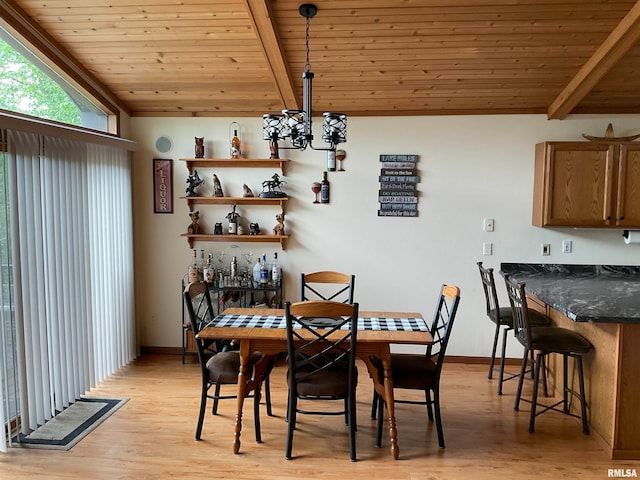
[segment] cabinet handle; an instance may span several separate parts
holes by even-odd
[[[620,216],[619,220],[624,220],[625,217],[624,216]]]
[[[611,216],[607,216],[607,220],[611,220]]]

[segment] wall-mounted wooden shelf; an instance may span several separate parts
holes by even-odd
[[[250,197],[188,197],[184,196],[179,199],[186,200],[190,210],[193,210],[193,205],[275,205],[279,205],[284,213],[286,203],[289,199],[288,197],[276,198]]]
[[[226,158],[222,159],[210,158],[179,158],[186,163],[189,173],[192,174],[195,167],[206,168],[279,168],[284,176],[284,167],[289,159],[276,159],[242,158],[238,159]],[[180,198],[186,201],[191,211],[194,205],[271,205],[280,206],[283,213],[288,197],[273,198],[253,197],[189,197],[185,196]],[[290,237],[286,235],[239,235],[187,234],[180,234],[186,238],[191,249],[193,244],[200,241],[217,242],[259,242],[280,243],[282,250],[285,250],[286,240]]]
[[[181,234],[182,237],[186,237],[190,247],[193,248],[194,242],[204,241],[211,242],[242,242],[259,243],[263,242],[268,243],[280,243],[282,250],[286,250],[286,240],[290,237],[287,235],[268,235],[264,234],[256,235],[231,235],[225,234],[221,235],[205,234]]]
[[[290,161],[287,159],[271,159],[249,158],[232,159],[232,158],[221,159],[213,158],[180,158],[180,160],[186,162],[189,173],[192,174],[195,167],[208,168],[224,168],[228,167],[237,168],[279,168],[284,176],[285,164]]]

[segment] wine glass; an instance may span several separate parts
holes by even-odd
[[[346,158],[346,154],[345,150],[339,149],[340,150],[336,150],[336,159],[338,162],[338,171],[345,171],[342,165],[343,160]]]
[[[224,250],[220,250],[215,252],[215,256],[217,260],[220,264],[220,270],[224,271],[224,259],[226,255],[226,253]]]
[[[247,272],[251,277],[251,269],[253,265],[253,252],[247,252],[243,251],[242,254],[247,263]]]
[[[312,192],[315,193],[315,199],[312,203],[316,204],[319,203],[318,195],[321,190],[321,183],[317,182],[313,182],[311,188]]]

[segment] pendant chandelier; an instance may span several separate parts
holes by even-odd
[[[335,151],[337,145],[346,142],[347,115],[341,113],[329,112],[323,113],[323,122],[322,139],[330,146],[322,148],[313,146],[312,117],[312,84],[314,75],[311,69],[309,58],[309,35],[310,19],[317,14],[317,7],[313,4],[302,4],[299,8],[300,15],[306,18],[306,59],[305,68],[302,74],[303,82],[303,110],[284,109],[281,114],[263,114],[263,138],[270,141],[271,158],[279,158],[279,148],[304,150],[308,147],[315,150]],[[279,146],[277,141],[287,139],[292,146]]]

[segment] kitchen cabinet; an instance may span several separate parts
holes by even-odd
[[[536,145],[535,159],[533,209],[532,223],[536,226],[543,227],[618,228],[620,229],[640,228],[640,142],[604,142],[546,142]]]
[[[180,160],[185,162],[190,175],[193,174],[194,168],[279,168],[283,175],[288,159],[222,159],[200,158],[181,158]],[[179,199],[186,201],[190,212],[196,204],[208,206],[215,205],[280,206],[280,211],[284,213],[288,197],[269,198],[257,197],[222,197],[184,196]],[[186,233],[180,235],[186,238],[190,248],[193,248],[194,243],[203,241],[212,242],[271,242],[280,243],[282,250],[285,250],[286,242],[288,235],[272,235],[268,234],[250,235],[231,235],[223,234],[219,235],[204,233],[194,234]]]

